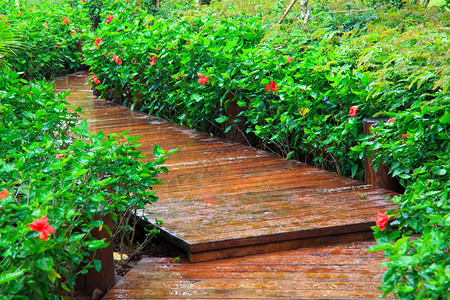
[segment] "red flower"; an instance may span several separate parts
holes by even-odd
[[[352,106],[351,108],[350,106],[349,112],[349,116],[356,117],[357,117],[357,112],[359,107],[357,106]]]
[[[98,85],[99,83],[100,85],[100,82],[97,76],[94,74],[92,77],[92,81]]]
[[[199,78],[198,83],[201,83],[204,87],[205,85],[205,83],[209,82],[209,78],[207,76],[203,76],[199,73],[197,73],[197,74]]]
[[[75,30],[71,30],[70,34],[72,35],[76,34],[76,31]]]
[[[384,232],[385,227],[387,223],[390,218],[386,213],[381,213],[378,209],[377,214],[378,220],[376,222],[376,226],[378,226],[382,232],[383,230]]]
[[[43,24],[44,28],[48,30],[48,28],[49,28],[47,24],[43,23],[45,24]]]
[[[190,43],[187,39],[186,43],[189,47],[190,45]]]
[[[97,47],[99,50],[100,48],[99,44],[103,41],[103,38],[97,38],[94,43]]]
[[[156,57],[158,56],[155,55],[151,57],[150,67],[151,66],[152,66],[156,64]]]
[[[9,196],[9,192],[8,191],[4,189],[1,193],[0,191],[0,201],[5,199],[5,198]]]
[[[60,43],[58,41],[55,46],[55,48],[60,48]]]
[[[122,62],[116,54],[114,54],[113,57],[112,61],[113,60],[114,61],[119,65],[123,64],[122,63]]]
[[[277,87],[275,82],[272,81],[266,85],[266,89],[267,91],[271,91],[271,90],[275,92],[279,91],[278,90],[278,87]]]
[[[31,11],[35,10],[35,7],[30,7],[29,11],[30,10]]]
[[[391,118],[385,123],[388,123],[389,124],[394,122],[395,120],[395,118]]]
[[[107,18],[106,23],[110,23],[114,18],[114,16],[112,15],[108,15]]]
[[[66,25],[67,25],[71,22],[64,16],[62,19],[63,23]]]
[[[291,57],[287,57],[287,60],[286,65],[289,65],[291,61]]]
[[[402,134],[402,138],[408,138],[408,134]]]
[[[58,159],[58,160],[62,158],[65,158],[65,154],[56,154],[56,159]]]
[[[26,225],[29,225],[32,231],[40,232],[39,239],[41,240],[45,239],[46,241],[48,237],[48,234],[56,233],[56,232],[51,226],[48,222],[48,218],[44,215],[39,219],[37,219],[33,218],[33,223],[29,223]]]
[[[85,3],[85,0],[81,0],[82,3]]]

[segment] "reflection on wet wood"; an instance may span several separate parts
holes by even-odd
[[[313,248],[308,248],[215,261],[190,264],[184,260],[177,262],[172,258],[143,258],[103,299],[281,299],[375,299],[382,294],[377,288],[384,270],[378,266],[383,260],[383,256],[379,253],[369,253],[363,251],[375,243],[366,241]]]
[[[374,223],[377,209],[384,211],[393,207],[386,199],[395,193],[294,161],[288,161],[264,151],[218,138],[141,113],[95,97],[85,84],[88,80],[84,72],[57,79],[55,85],[57,89],[71,88],[72,92],[67,101],[82,108],[90,130],[95,132],[101,130],[106,134],[129,130],[129,134],[140,136],[141,150],[151,159],[154,145],[158,144],[165,150],[179,148],[178,152],[170,156],[167,165],[171,173],[162,177],[165,185],[157,187],[160,200],[152,209],[155,213],[148,218],[165,220],[162,227],[165,236],[171,241],[188,251],[190,262],[291,249],[306,245],[311,241],[335,242],[361,239],[369,237],[366,233]]]

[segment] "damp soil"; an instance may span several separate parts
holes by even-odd
[[[183,250],[159,237],[160,236],[155,236],[141,251],[135,254],[127,260],[115,260],[115,274],[119,279],[132,269],[142,258],[147,257],[183,257],[187,254]],[[134,249],[125,249],[124,254],[128,256],[134,252]],[[120,252],[117,245],[114,250],[118,255]]]

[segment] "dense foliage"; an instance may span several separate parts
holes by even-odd
[[[101,261],[92,258],[93,253],[109,244],[104,240],[98,240],[90,234],[94,228],[106,231],[119,240],[130,228],[118,221],[112,229],[102,223],[105,215],[110,215],[115,220],[138,210],[149,209],[147,205],[156,201],[155,191],[151,187],[159,184],[158,174],[168,170],[160,165],[166,161],[166,153],[157,145],[154,150],[155,160],[145,163],[136,138],[121,134],[126,143],[120,143],[118,135],[104,136],[102,132],[91,134],[87,129],[86,121],[78,122],[79,110],[74,111],[64,99],[71,91],[56,95],[52,83],[35,79],[28,81],[23,78],[52,76],[79,67],[82,58],[76,46],[78,33],[70,32],[82,26],[79,12],[64,6],[48,11],[49,5],[22,7],[20,11],[6,4],[2,9],[3,26],[22,34],[22,48],[16,49],[6,59],[8,65],[0,70],[0,262],[0,299],[59,299],[74,288],[76,277],[93,268],[97,270],[101,269]]]
[[[75,9],[67,4],[63,4],[56,6],[51,3],[46,3],[16,7],[13,1],[3,1],[0,5],[0,13],[3,17],[0,24],[3,20],[4,30],[15,33],[20,36],[22,47],[16,50],[9,60],[12,69],[22,74],[21,76],[27,78],[47,78],[79,69],[83,59],[81,51],[81,44],[83,35],[90,27],[88,16],[80,13],[78,9]]]
[[[86,121],[76,125],[76,114],[68,112],[64,93],[55,98],[52,85],[44,81],[26,82],[19,78],[17,73],[6,70],[1,73],[0,93],[0,184],[1,188],[0,249],[2,256],[0,271],[0,293],[1,297],[49,298],[73,287],[77,274],[86,272],[88,268],[101,268],[100,261],[89,261],[89,252],[108,246],[104,240],[97,240],[91,236],[91,229],[99,227],[110,232],[112,228],[103,225],[103,216],[110,214],[114,217],[122,211],[132,211],[136,209],[144,209],[145,205],[156,201],[155,191],[147,189],[159,183],[156,177],[165,168],[158,166],[165,161],[165,153],[159,148],[155,148],[156,161],[144,163],[139,160],[142,156],[135,138],[125,136],[127,143],[119,143],[117,135],[105,138],[102,132],[91,134],[86,130]],[[50,225],[34,229],[30,224],[44,216]]]
[[[360,4],[322,1],[311,3],[312,15],[307,25],[296,18],[300,10],[296,6],[283,24],[276,24],[288,2],[252,1],[214,1],[210,6],[194,7],[183,1],[163,3],[159,11],[146,2],[85,0],[70,1],[71,10],[52,12],[53,32],[51,36],[29,18],[40,18],[45,7],[27,11],[27,17],[21,15],[7,16],[20,24],[31,22],[35,28],[27,43],[44,46],[38,53],[50,53],[30,62],[25,59],[13,61],[16,69],[30,75],[46,70],[57,70],[61,66],[70,68],[82,62],[90,67],[93,86],[102,92],[102,96],[167,119],[223,136],[230,130],[240,130],[251,144],[349,176],[363,178],[362,159],[364,155],[373,156],[375,162],[389,165],[391,174],[399,178],[405,187],[405,193],[393,199],[399,208],[383,216],[386,227],[374,227],[378,244],[373,250],[385,250],[389,268],[383,279],[383,291],[406,299],[447,297],[450,283],[449,234],[450,211],[448,197],[450,151],[448,127],[450,122],[449,95],[449,12],[439,7],[427,8],[389,1],[390,6],[365,6]],[[387,120],[374,127],[371,140],[363,135],[364,117],[383,117]],[[27,50],[19,56],[29,55],[34,50]],[[83,42],[82,52],[75,46]],[[55,41],[59,41],[60,48],[54,48]]]

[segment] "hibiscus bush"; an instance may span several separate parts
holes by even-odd
[[[80,69],[83,58],[81,48],[84,34],[90,27],[90,23],[87,15],[81,13],[84,2],[79,1],[74,7],[67,4],[54,5],[53,3],[43,3],[31,5],[24,4],[19,7],[16,6],[14,0],[7,0],[0,3],[0,14],[4,16],[3,20],[8,23],[7,27],[10,31],[15,32],[20,39],[21,43],[21,49],[15,50],[8,60],[12,68],[18,72],[25,78],[47,78]]]
[[[53,85],[44,81],[27,82],[20,78],[19,74],[6,68],[1,71],[0,84],[0,250],[2,256],[0,267],[0,298],[49,299],[58,299],[73,289],[76,277],[91,268],[101,269],[101,262],[91,258],[90,254],[109,245],[103,240],[98,240],[91,236],[91,229],[107,230],[111,235],[122,234],[103,224],[103,217],[109,214],[116,221],[121,212],[148,209],[147,205],[156,201],[155,191],[151,187],[160,183],[157,177],[160,172],[168,170],[160,166],[165,160],[165,153],[160,147],[155,147],[156,160],[145,163],[140,160],[142,156],[137,139],[121,134],[128,142],[120,144],[118,135],[104,136],[102,132],[93,135],[87,131],[86,120],[77,125],[77,113],[70,113],[64,98],[69,92],[61,93],[55,98]]]

